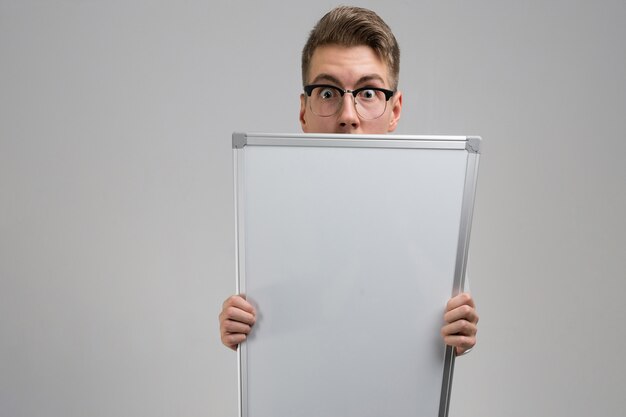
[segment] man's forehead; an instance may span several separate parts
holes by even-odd
[[[308,83],[317,82],[323,80],[334,82],[345,83],[355,83],[373,81],[381,82],[385,85],[389,85],[389,69],[387,64],[381,60],[374,50],[370,47],[365,45],[347,47],[336,45],[326,45],[316,48],[313,53],[309,70],[308,79]]]

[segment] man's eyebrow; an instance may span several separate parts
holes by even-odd
[[[341,82],[335,77],[329,74],[328,74],[323,73],[318,75],[313,79],[312,84],[314,84],[318,83],[322,81],[325,81],[333,83],[339,86],[341,85]]]
[[[380,75],[376,74],[370,74],[372,75],[367,75],[363,76],[357,81],[356,85],[359,85],[367,83],[371,81],[378,81],[385,85],[385,81]]]

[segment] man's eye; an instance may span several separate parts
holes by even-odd
[[[319,93],[319,97],[326,100],[334,98],[337,94],[334,89],[328,88],[322,88]]]
[[[376,98],[376,90],[368,89],[369,90],[364,90],[359,93],[359,96],[364,99],[369,100]]]

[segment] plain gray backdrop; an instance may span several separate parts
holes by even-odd
[[[310,28],[336,2],[234,1],[227,3],[203,1],[0,0],[0,416],[237,416],[236,354],[220,345],[217,318],[223,300],[234,291],[234,229],[231,131],[299,132],[300,52]],[[484,138],[471,246],[470,275],[481,319],[477,349],[457,362],[450,416],[619,416],[625,408],[626,364],[623,360],[626,234],[626,142],[626,1],[456,1],[364,1],[357,4],[375,9],[393,28],[402,49],[400,87],[406,99],[398,133],[480,135]]]

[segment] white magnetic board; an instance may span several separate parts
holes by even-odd
[[[423,136],[233,134],[237,220],[238,288],[257,309],[258,317],[249,339],[239,348],[241,417],[320,417],[447,416],[453,364],[452,350],[444,346],[440,333],[446,301],[461,288],[464,275],[478,161],[479,138]]]

